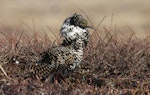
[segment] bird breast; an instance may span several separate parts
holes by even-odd
[[[61,29],[61,34],[66,38],[70,38],[72,40],[76,39],[78,36],[81,37],[86,33],[84,32],[88,32],[87,31],[86,29],[83,29],[77,26],[66,24],[64,24]]]

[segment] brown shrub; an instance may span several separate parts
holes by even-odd
[[[34,32],[32,36],[24,33],[24,32],[20,33],[20,36],[16,36],[15,32],[11,33],[8,33],[4,31],[0,30],[0,32],[2,35],[0,42],[0,58],[1,64],[8,76],[6,77],[3,72],[0,71],[0,88],[1,86],[0,93],[2,95],[23,95],[21,94],[28,95],[58,95],[89,95],[121,95],[146,95],[150,94],[149,90],[150,88],[150,36],[148,36],[144,39],[138,39],[133,31],[132,31],[131,35],[127,37],[122,34],[121,36],[116,33],[112,30],[104,27],[103,30],[97,30],[91,35],[91,39],[89,44],[85,50],[83,62],[81,64],[82,69],[80,73],[77,69],[77,71],[68,73],[70,74],[65,78],[65,82],[60,84],[53,84],[48,80],[42,83],[41,81],[32,78],[24,79],[23,75],[27,68],[26,68],[30,63],[35,62],[40,58],[40,54],[48,48],[54,44],[58,44],[61,42],[58,38],[55,42],[51,41],[46,34],[42,35],[36,32]],[[21,62],[16,65],[11,58],[15,58]]]

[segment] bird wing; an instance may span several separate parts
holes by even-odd
[[[45,79],[49,76],[50,76],[51,73],[64,70],[69,68],[72,64],[73,65],[74,60],[74,56],[72,51],[68,48],[63,46],[57,46],[59,47],[54,47],[48,50],[46,54],[47,56],[48,58],[49,56],[49,63],[34,64],[30,66],[30,73],[32,77],[36,77],[38,79]],[[47,58],[46,59],[47,61]]]

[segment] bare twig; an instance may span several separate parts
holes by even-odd
[[[0,68],[6,77],[8,77],[7,73],[6,73],[1,64],[0,63]]]

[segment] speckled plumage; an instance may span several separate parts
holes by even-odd
[[[64,41],[69,43],[74,40],[79,38],[82,39],[83,39],[83,41],[87,44],[89,41],[89,30],[88,32],[87,28],[92,28],[88,26],[88,23],[86,19],[84,19],[82,15],[75,13],[70,17],[66,18],[66,20],[64,21],[60,31],[61,35],[65,38]]]
[[[40,63],[36,64],[30,66],[30,72],[32,76],[34,76],[39,79],[44,79],[48,77],[51,73],[57,72],[61,72],[67,70],[73,70],[80,65],[80,63],[82,60],[83,54],[83,50],[85,46],[86,46],[89,41],[89,33],[87,29],[86,30],[87,25],[87,21],[80,15],[76,13],[72,16],[67,18],[64,22],[60,31],[64,38],[64,39],[61,45],[54,47],[51,48],[47,50],[44,54]],[[79,24],[82,23],[81,25]]]

